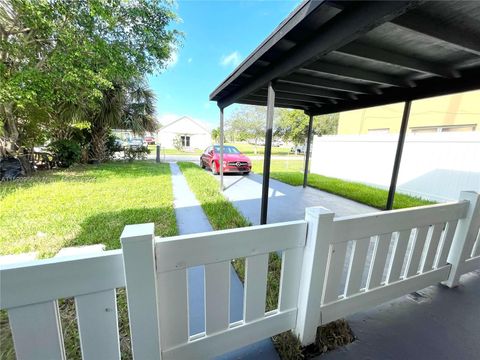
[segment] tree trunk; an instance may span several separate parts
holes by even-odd
[[[5,104],[2,104],[2,110],[5,120],[5,139],[2,143],[1,150],[2,156],[16,156],[20,162],[25,176],[30,176],[33,171],[32,165],[25,154],[23,147],[19,143],[19,133],[16,120],[13,109],[14,106],[13,103],[9,103]]]
[[[92,130],[91,149],[91,159],[101,162],[106,160],[106,142],[108,133],[108,129],[102,124],[93,124]]]

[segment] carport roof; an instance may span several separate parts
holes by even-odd
[[[258,105],[267,105],[267,83],[274,81],[276,107],[304,109],[309,114],[318,115],[472,90],[480,88],[480,1],[307,1],[299,5],[234,71],[209,96],[222,108],[235,103]]]

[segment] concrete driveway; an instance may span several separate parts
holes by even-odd
[[[332,211],[338,216],[343,216],[375,212],[379,210],[333,194],[309,187],[305,188],[298,186],[292,186],[270,178],[269,200],[268,223],[271,223],[304,219],[305,213],[305,208],[315,206],[322,206]],[[262,186],[262,176],[257,174],[251,174],[247,176],[239,175],[227,174],[224,176],[225,196],[254,224],[259,224]],[[214,177],[219,181],[220,177],[218,175]]]

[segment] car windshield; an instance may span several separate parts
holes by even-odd
[[[239,154],[241,153],[236,147],[232,146],[224,146],[224,153],[227,154]],[[216,153],[220,153],[220,146],[216,145],[218,146],[214,146],[215,150]]]

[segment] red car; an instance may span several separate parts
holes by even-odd
[[[238,173],[249,174],[252,166],[251,161],[248,157],[244,155],[234,146],[224,146],[223,163],[223,173]],[[220,167],[220,145],[215,145],[207,148],[201,156],[200,159],[200,166],[203,168],[210,168],[213,174],[218,174]]]

